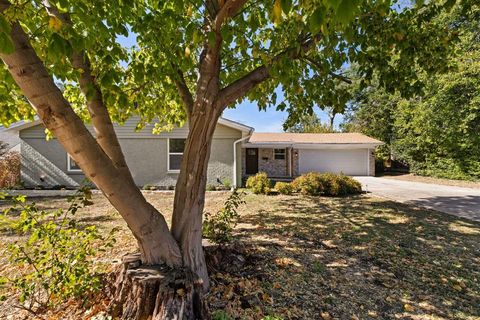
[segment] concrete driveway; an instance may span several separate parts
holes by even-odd
[[[461,217],[480,222],[480,189],[476,189],[415,182],[373,177],[354,177],[362,183],[363,189],[377,196],[404,203],[411,203],[420,206],[455,215]]]

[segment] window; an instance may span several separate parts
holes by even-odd
[[[77,165],[73,158],[68,154],[67,155],[67,171],[70,172],[82,172],[81,168]]]
[[[181,163],[185,146],[185,143],[186,139],[168,139],[168,171],[172,171],[175,172],[180,170]]]
[[[274,149],[274,159],[277,160],[284,160],[285,158],[285,154],[286,156],[285,151],[287,150],[283,149]]]

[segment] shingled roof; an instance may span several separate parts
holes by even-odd
[[[257,144],[280,143],[303,144],[374,144],[381,145],[383,142],[360,133],[258,133],[254,132],[250,138],[248,143]]]

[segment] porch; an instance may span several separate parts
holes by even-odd
[[[259,172],[265,172],[274,181],[292,181],[298,174],[298,150],[290,146],[282,147],[268,147],[248,147],[242,148],[242,177],[245,179]]]

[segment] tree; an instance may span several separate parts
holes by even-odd
[[[397,106],[401,98],[399,94],[390,94],[381,89],[375,88],[374,86],[361,89],[357,87],[356,93],[345,115],[345,120],[341,125],[343,131],[350,132],[361,132],[369,136],[374,137],[384,142],[386,144],[376,149],[377,157],[384,160],[390,159],[391,151],[391,147],[396,139],[395,122],[397,114]]]
[[[314,113],[312,115],[308,115],[301,117],[303,118],[298,119],[296,124],[290,127],[285,130],[286,132],[303,133],[330,133],[335,132],[331,123],[330,125],[322,123],[321,119]]]
[[[450,44],[457,37],[448,29],[442,30],[430,19],[453,4],[449,1],[444,3],[430,2],[399,10],[393,8],[390,1],[357,0],[287,1],[206,0],[172,1],[0,0],[0,57],[4,62],[0,92],[3,101],[2,120],[6,124],[19,117],[31,116],[29,105],[89,178],[104,194],[125,220],[136,239],[145,265],[165,264],[184,274],[184,294],[180,295],[155,281],[167,281],[150,276],[154,284],[134,278],[122,283],[118,298],[124,302],[124,317],[144,318],[156,311],[155,319],[182,312],[190,319],[204,317],[199,298],[209,285],[202,245],[202,215],[205,194],[207,166],[214,129],[223,110],[245,99],[256,101],[261,109],[278,103],[274,88],[281,87],[286,101],[297,102],[289,105],[282,101],[276,107],[294,114],[311,113],[314,103],[335,96],[335,81],[345,81],[339,72],[345,63],[357,63],[367,83],[377,69],[381,85],[411,93],[422,88],[414,73],[417,67],[430,71],[445,69]],[[143,196],[133,181],[112,126],[112,121],[121,122],[133,114],[142,116],[138,127],[155,120],[160,130],[187,121],[189,130],[175,193],[172,223],[170,231],[164,218]],[[136,36],[136,46],[124,49],[117,41],[119,35],[128,36],[131,30]],[[85,128],[84,121],[91,121],[95,131],[95,137]],[[65,90],[59,89],[55,81],[61,81]]]
[[[442,15],[436,18],[443,24],[456,26],[460,39],[456,46],[457,55],[452,60],[455,64],[453,68],[444,74],[436,75],[426,75],[419,70],[419,78],[428,83],[422,95],[416,95],[409,99],[402,98],[399,94],[387,92],[373,86],[358,89],[344,125],[344,130],[353,131],[361,131],[385,142],[385,146],[376,155],[386,159],[392,154],[396,158],[409,164],[412,172],[448,178],[465,179],[480,179],[480,143],[478,134],[480,122],[478,106],[480,88],[479,75],[480,48],[479,44],[480,30],[478,24],[480,9],[478,5],[471,8],[466,16],[462,8],[458,7],[448,15]]]

